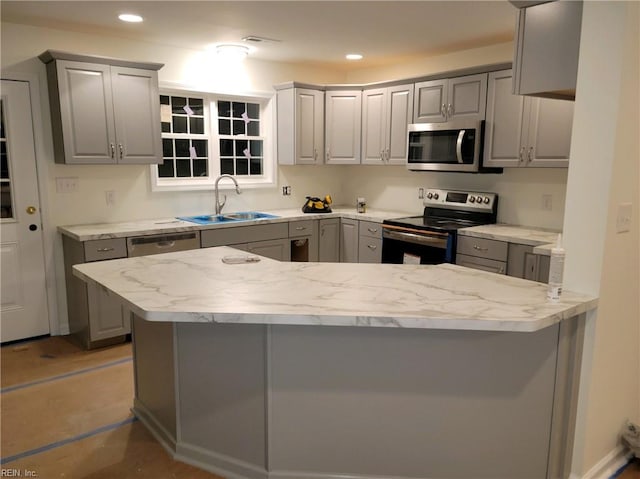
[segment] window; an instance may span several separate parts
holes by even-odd
[[[162,91],[160,97],[163,152],[163,165],[152,165],[152,189],[160,190],[210,189],[219,174],[231,174],[244,186],[270,186],[274,184],[274,168],[272,156],[268,154],[270,126],[268,119],[271,113],[270,99],[213,95],[205,93],[178,91]]]

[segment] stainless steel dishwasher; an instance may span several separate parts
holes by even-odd
[[[196,249],[200,249],[200,234],[198,230],[192,232],[160,234],[134,237],[127,238],[127,247],[128,257],[136,257],[163,253]]]

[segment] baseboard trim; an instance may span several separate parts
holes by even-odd
[[[626,448],[622,446],[617,446],[592,467],[584,476],[580,476],[574,473],[572,473],[569,479],[609,479],[623,466],[628,463],[632,456],[632,453]]]
[[[267,479],[272,476],[265,469],[250,463],[204,449],[198,446],[181,442],[177,446],[175,459],[180,461],[219,475],[228,479]]]
[[[134,399],[134,405],[131,411],[170,455],[171,457],[175,457],[177,444],[175,439],[171,434],[138,399]]]

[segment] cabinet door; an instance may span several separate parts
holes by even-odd
[[[539,95],[572,98],[575,93],[579,51],[582,11],[582,2],[574,1],[556,1],[519,9],[516,37],[516,45],[514,66],[515,70],[514,92],[521,95]]]
[[[87,285],[89,316],[89,321],[90,341],[96,341],[130,333],[130,318],[128,314],[128,310],[123,307],[120,302],[111,297],[102,289],[92,283]]]
[[[320,91],[304,89],[295,89],[296,110],[295,119],[296,156],[295,161],[296,164],[321,164],[323,159],[324,139],[324,92]]]
[[[404,165],[407,159],[408,125],[412,121],[413,103],[413,85],[402,85],[388,88],[387,103],[387,115],[386,113],[387,126],[386,130],[387,140],[386,160],[388,164],[395,164]]]
[[[63,148],[56,148],[59,152],[64,151],[64,158],[56,158],[57,161],[73,164],[109,164],[116,163],[116,135],[114,120],[110,67],[107,65],[57,60],[55,65],[58,82],[58,99],[52,99],[53,129],[54,139],[62,138]],[[60,122],[58,123],[54,110],[59,104]]]
[[[318,258],[319,262],[340,262],[340,221],[337,217],[330,219],[322,219],[319,223],[319,235]]]
[[[326,163],[331,164],[360,164],[361,128],[361,91],[328,91],[326,95],[326,147],[325,151]]]
[[[161,123],[160,116],[158,82],[156,71],[111,66],[114,107],[118,162],[139,164],[152,163],[162,163]]]
[[[415,83],[414,98],[414,106],[413,123],[419,123],[444,122],[446,118],[447,88],[448,80],[446,79]]]
[[[281,239],[277,240],[272,240],[247,243],[247,251],[251,253],[263,256],[280,261],[290,261],[290,246],[289,239]]]
[[[387,145],[386,141],[387,133],[387,113],[386,109],[387,103],[387,89],[383,88],[382,89],[366,90],[362,92],[362,163],[380,165],[384,164],[385,152]]]
[[[574,103],[570,101],[539,98],[529,98],[530,105],[530,111],[528,135],[527,165],[535,167],[568,167],[571,139]]]
[[[486,119],[484,159],[484,165],[494,167],[516,167],[524,164],[525,152],[525,146],[521,143],[526,140],[523,133],[525,113],[525,97],[512,94],[512,70],[507,70],[489,73]]]
[[[359,220],[341,219],[340,224],[341,231],[340,232],[340,261],[348,263],[358,263],[358,246],[359,236],[358,229]]]
[[[447,106],[447,119],[474,119],[481,120],[485,119],[487,92],[487,74],[478,74],[449,79]]]

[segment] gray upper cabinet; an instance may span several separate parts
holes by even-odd
[[[516,28],[516,42],[514,66],[513,92],[517,94],[553,98],[574,99],[577,75],[582,12],[582,1],[560,0],[523,8],[518,13]]]
[[[513,94],[511,88],[512,70],[490,72],[488,85],[484,161],[485,166],[498,167],[567,167],[569,158],[574,104],[569,101],[527,97]]]
[[[47,68],[55,157],[55,162],[73,164],[162,163],[161,129],[157,70],[163,66],[158,64],[145,64],[93,57],[87,57],[59,52],[47,51],[39,58],[47,64]]]
[[[279,164],[287,165],[304,164],[322,164],[324,154],[324,91],[305,88],[296,88],[292,87],[277,91],[277,137],[278,159]]]
[[[362,91],[362,163],[379,165],[392,164],[402,165],[406,162],[407,142],[407,127],[412,118],[413,100],[413,85],[411,84]]]
[[[327,164],[360,164],[361,133],[361,114],[362,94],[361,90],[337,90],[325,92],[325,156]]]
[[[443,122],[461,118],[483,120],[485,116],[487,87],[487,73],[470,75],[447,79],[432,80],[415,84],[413,123],[422,123]]]

